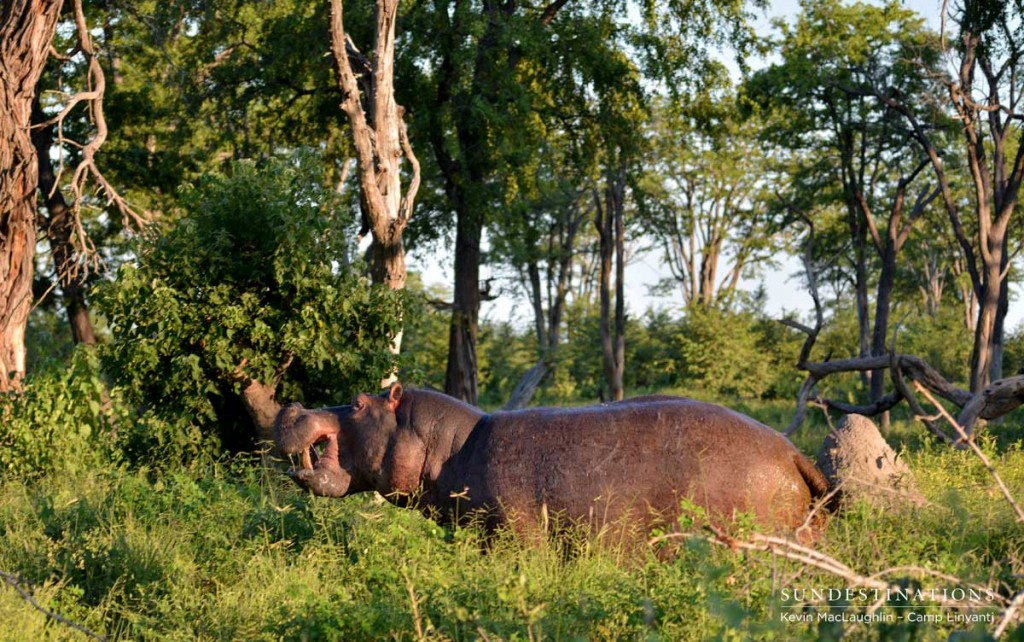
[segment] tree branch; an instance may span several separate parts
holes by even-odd
[[[95,633],[83,626],[41,606],[27,590],[23,587],[15,576],[0,569],[0,577],[10,586],[27,602],[34,608],[42,613],[48,618],[72,628],[82,633],[95,640],[105,642],[106,637]]]
[[[1015,513],[1018,523],[1024,523],[1024,512],[1018,504],[986,455],[964,429],[932,395],[921,385],[915,382],[915,388],[920,392],[936,407],[938,411],[950,424],[960,436],[959,444],[966,444],[975,454],[992,476],[1003,495]]]

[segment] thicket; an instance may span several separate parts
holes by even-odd
[[[341,214],[334,194],[318,186],[316,166],[304,155],[284,161],[271,161],[262,166],[245,162],[235,164],[228,175],[208,174],[183,196],[181,217],[164,232],[141,241],[134,260],[123,264],[114,281],[101,290],[96,303],[110,324],[110,341],[102,350],[104,368],[127,401],[168,427],[162,433],[150,430],[138,435],[141,452],[152,446],[190,450],[195,431],[227,442],[234,449],[253,447],[253,427],[238,397],[250,380],[275,388],[280,399],[322,406],[347,400],[352,390],[372,388],[391,366],[390,339],[399,328],[400,294],[369,284],[346,256],[346,231],[353,221]]]
[[[805,335],[784,325],[755,303],[732,310],[688,308],[680,307],[631,311],[627,318],[625,383],[628,395],[669,390],[685,396],[737,400],[794,400],[806,374],[795,366]],[[604,386],[597,312],[589,305],[569,305],[563,343],[549,359],[552,370],[535,395],[534,404],[561,404],[599,401]],[[525,324],[485,320],[481,322],[479,361],[481,387],[480,402],[486,408],[498,408],[507,400],[522,375],[538,361],[536,334]],[[922,313],[906,316],[895,335],[899,351],[921,356],[951,381],[966,386],[971,336],[955,310],[943,308],[934,316]],[[401,375],[411,382],[442,389],[447,349],[448,312],[425,305],[407,325]],[[857,329],[853,309],[838,307],[830,312],[815,352],[836,360],[856,357]],[[866,388],[859,375],[837,375],[820,384],[822,396],[854,401],[866,398]],[[1024,329],[1018,328],[1008,335],[1004,369],[1011,373],[1024,365]],[[444,292],[430,291],[429,299],[444,299]],[[422,285],[414,281],[411,286],[415,292],[423,292]]]
[[[222,456],[228,451],[253,450],[256,432],[239,395],[248,381],[258,380],[274,388],[282,400],[324,405],[346,401],[355,390],[371,390],[391,366],[390,337],[398,330],[402,294],[371,285],[345,253],[344,238],[352,219],[341,215],[333,194],[319,187],[318,166],[301,154],[286,160],[233,164],[226,173],[208,173],[185,193],[172,223],[137,240],[113,279],[97,287],[95,299],[106,328],[106,341],[96,349],[52,347],[45,342],[52,317],[42,311],[34,317],[35,336],[43,340],[31,347],[38,367],[26,383],[24,394],[5,397],[0,406],[0,473],[23,475],[93,467],[108,463],[160,466]]]

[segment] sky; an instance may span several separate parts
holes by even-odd
[[[757,280],[744,280],[740,288],[751,291],[763,284],[767,297],[765,311],[769,316],[780,318],[784,312],[796,312],[802,316],[809,315],[813,305],[800,274],[799,259],[780,254],[777,267],[765,271]],[[649,289],[668,274],[668,268],[661,265],[662,257],[660,250],[656,248],[649,252],[635,255],[626,270],[626,296],[629,315],[639,316],[649,309],[679,310],[682,306],[681,292],[677,289],[667,295],[654,296]],[[496,300],[482,303],[481,316],[492,321],[510,321],[520,327],[528,327],[532,322],[532,311],[522,294],[514,294],[507,279],[498,278],[494,282],[507,287]],[[443,250],[409,254],[409,267],[423,275],[426,284],[451,284],[453,280],[453,256]],[[902,4],[923,16],[935,30],[939,29],[942,0],[904,0]],[[770,20],[776,17],[794,18],[799,10],[798,0],[774,0],[760,23],[766,30],[770,28]],[[1014,328],[1024,320],[1024,307],[1019,291],[1010,308],[1007,327]],[[480,278],[503,276],[484,266]]]

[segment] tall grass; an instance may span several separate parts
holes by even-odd
[[[30,478],[8,476],[0,481],[0,569],[18,575],[41,605],[112,639],[169,640],[807,640],[843,638],[843,626],[822,621],[787,623],[778,590],[786,586],[844,587],[843,580],[768,554],[736,552],[700,537],[684,540],[670,555],[595,547],[587,541],[526,543],[504,535],[486,545],[475,529],[444,530],[415,512],[376,503],[368,496],[334,500],[303,495],[275,468],[264,468],[258,460],[238,460],[177,469],[82,468]],[[858,504],[832,522],[817,547],[865,575],[892,568],[922,567],[1011,595],[1024,585],[1024,534],[988,474],[972,455],[920,439],[921,428],[898,422],[889,438],[909,461],[928,505],[905,512],[881,512]],[[0,585],[0,640],[82,640],[83,634],[48,619],[10,588]],[[944,640],[965,625],[903,621],[887,625],[849,624],[846,639]],[[1013,433],[1020,428],[1009,424],[983,436],[982,443],[1010,487],[1024,497],[1024,455]],[[903,569],[886,580],[939,587],[956,584]],[[824,425],[809,425],[799,440],[819,444]],[[839,610],[837,604],[821,604],[815,608]]]

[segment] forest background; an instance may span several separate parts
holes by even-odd
[[[1024,16],[1018,3],[972,1],[932,7],[928,18],[900,3],[806,2],[765,29],[766,4],[728,0],[646,2],[426,2],[354,4],[322,3],[209,0],[154,2],[12,0],[0,15],[5,108],[0,114],[0,266],[0,388],[3,392],[0,462],[5,482],[5,564],[52,592],[52,600],[119,636],[163,629],[151,617],[187,592],[145,598],[184,558],[149,560],[153,545],[130,541],[182,517],[169,505],[134,535],[106,524],[114,540],[65,524],[69,506],[84,502],[74,518],[101,523],[168,486],[207,505],[218,492],[271,550],[317,555],[316,537],[347,538],[356,513],[343,513],[341,530],[316,530],[332,509],[296,498],[279,500],[279,483],[225,457],[258,451],[281,403],[339,404],[396,376],[488,408],[592,402],[665,391],[739,406],[777,428],[799,429],[809,401],[831,411],[876,414],[932,466],[952,455],[936,450],[949,435],[913,421],[922,408],[900,376],[927,382],[953,408],[1024,369],[1024,329],[1010,325],[1022,237],[1018,198],[1024,167],[1018,106]],[[1011,560],[990,575],[1012,596],[1021,541],[988,535],[1007,517],[975,497],[985,516],[937,551],[947,572],[963,576]],[[696,605],[709,629],[752,626],[765,608],[762,576]],[[619,630],[616,606],[594,614],[590,625],[635,633],[652,627],[641,577]],[[435,540],[451,537],[387,514],[389,529],[354,537],[424,536],[410,547],[426,556],[467,555],[465,547],[438,554]],[[493,589],[509,598],[510,630],[529,633],[546,599],[531,593],[523,586]],[[641,289],[626,266],[639,258],[663,274],[649,292],[678,302],[645,309],[625,304]],[[814,307],[780,312],[767,306],[764,280],[780,280]],[[441,614],[459,631],[504,626],[457,602]],[[983,443],[1022,471],[1012,415],[1003,430]],[[715,557],[678,568],[716,582],[737,569]],[[406,249],[416,266],[450,260],[450,282],[429,282],[406,266]],[[85,489],[60,510],[52,505],[64,479]],[[273,630],[295,634],[307,624],[288,610]],[[811,452],[827,422],[823,413],[804,431]],[[480,315],[486,302],[515,301],[508,314]],[[386,608],[367,627],[396,632]],[[135,578],[104,574],[90,554]],[[931,481],[936,495],[957,484],[942,476]],[[31,513],[21,541],[12,516]],[[346,632],[353,621],[314,620]],[[193,567],[177,580],[204,582]],[[36,549],[36,521],[49,549]],[[407,575],[414,621],[418,598]],[[850,540],[837,550],[862,557]]]

